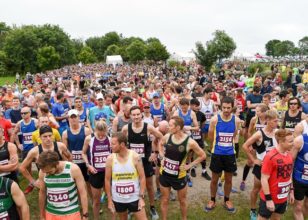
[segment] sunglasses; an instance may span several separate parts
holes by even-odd
[[[290,103],[290,105],[298,105],[298,103]]]
[[[21,112],[21,115],[25,115],[31,112]]]
[[[144,109],[150,109],[150,107],[144,107]]]

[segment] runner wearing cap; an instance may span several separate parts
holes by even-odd
[[[87,193],[85,189],[85,183],[81,172],[78,166],[70,162],[64,161],[60,161],[59,155],[55,152],[45,151],[39,157],[37,162],[40,169],[39,176],[40,187],[39,196],[40,219],[47,220],[87,220],[89,216],[88,211],[88,202]],[[80,216],[79,201],[81,203],[82,213]]]
[[[152,96],[153,100],[153,101],[150,107],[150,111],[152,115],[154,118],[154,122],[157,123],[163,120],[166,120],[168,116],[168,110],[165,106],[165,105],[161,103],[161,100],[159,94],[155,92]]]
[[[28,170],[27,167],[31,166],[32,162],[36,162],[38,159],[39,155],[43,152],[48,151],[52,151],[56,152],[61,160],[71,160],[71,156],[67,148],[63,143],[59,142],[53,142],[52,135],[53,135],[51,126],[45,125],[41,126],[39,130],[40,138],[42,142],[41,144],[35,147],[30,150],[26,157],[20,165],[19,170],[22,174],[30,183],[25,192],[25,194],[26,194],[30,193],[33,189],[35,187],[39,188],[40,186],[37,180],[35,180]]]
[[[88,126],[90,129],[91,133],[95,132],[94,131],[95,125],[95,116],[101,112],[104,112],[104,98],[102,94],[98,94],[96,97],[97,102],[97,106],[90,108],[88,118],[89,118],[88,122]]]
[[[96,121],[95,127],[94,136],[88,135],[84,141],[82,152],[82,158],[86,165],[87,169],[89,172],[89,183],[91,187],[92,196],[93,214],[93,220],[98,220],[99,218],[100,206],[100,202],[102,191],[103,186],[104,188],[105,179],[105,175],[106,161],[107,157],[111,154],[110,140],[108,136],[108,129],[107,124],[103,121]]]
[[[145,202],[144,200],[145,196],[146,180],[143,167],[142,166],[142,161],[139,155],[134,151],[127,148],[127,137],[121,132],[112,134],[111,143],[113,153],[107,158],[106,165],[105,187],[108,200],[108,209],[113,213],[117,213],[121,220],[127,219],[128,212],[133,213],[135,218],[138,220],[147,220],[145,209]]]
[[[72,162],[76,164],[80,168],[84,178],[87,183],[89,177],[87,172],[87,168],[85,162],[82,157],[82,151],[85,139],[88,135],[91,135],[91,130],[80,123],[80,118],[79,113],[77,109],[71,109],[68,113],[68,117],[69,125],[68,129],[64,132],[62,137],[62,141],[71,153],[72,155]]]
[[[39,126],[37,130],[32,133],[32,139],[34,146],[36,146],[42,143],[41,138],[40,140],[40,135],[39,133],[40,127],[45,126],[50,124],[49,118],[45,116],[39,116],[38,121],[38,126]],[[53,128],[52,129],[52,140],[55,141],[59,142],[61,141],[61,137],[59,131]]]
[[[65,100],[65,98],[63,93],[59,92],[56,97],[57,98],[57,102],[52,105],[52,113],[58,122],[59,124],[59,130],[60,136],[66,130],[68,125],[67,122],[68,115],[67,115],[69,108],[69,106],[64,102]]]
[[[154,192],[153,179],[154,171],[151,162],[157,162],[157,154],[152,153],[152,147],[150,139],[150,135],[152,135],[159,140],[163,137],[162,134],[151,125],[143,122],[142,117],[141,110],[139,106],[134,106],[130,108],[131,119],[132,117],[132,122],[122,128],[122,132],[128,137],[128,148],[133,150],[137,152],[140,156],[142,158],[142,162],[146,179],[146,183],[147,191],[149,196],[150,208],[150,212],[153,220],[159,218],[156,210],[155,209]]]
[[[261,185],[259,210],[259,214],[258,219],[263,220],[271,218],[272,219],[280,219],[282,214],[286,211],[287,203],[288,198],[290,191],[293,191],[292,182],[293,160],[290,151],[292,148],[294,143],[294,139],[291,131],[280,129],[275,133],[275,137],[278,143],[276,147],[265,155],[262,166],[261,175]],[[291,198],[290,203],[292,204],[294,201],[293,192]]]

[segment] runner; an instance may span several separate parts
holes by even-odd
[[[32,118],[31,117],[31,111],[29,107],[23,107],[21,110],[21,114],[23,118],[22,120],[17,123],[14,130],[15,136],[15,141],[18,147],[22,152],[22,161],[23,159],[24,161],[28,154],[34,146],[33,144],[32,137],[32,133],[36,130],[37,126],[38,123],[36,119]],[[30,183],[26,189],[25,189],[24,193],[27,194],[32,191],[33,187]],[[30,176],[32,175],[31,162],[26,168]],[[20,131],[22,135],[22,144],[20,144],[18,136],[17,136]]]
[[[149,198],[150,207],[150,211],[152,219],[158,219],[159,217],[155,208],[154,192],[153,179],[154,171],[151,162],[157,162],[157,154],[152,153],[152,146],[150,140],[150,135],[152,135],[159,140],[163,137],[162,134],[151,125],[144,123],[142,119],[141,110],[139,106],[133,106],[130,110],[132,122],[124,126],[122,130],[123,134],[127,135],[128,139],[128,148],[133,150],[141,156],[142,162],[146,179],[146,185],[147,191]]]
[[[59,142],[53,142],[52,137],[52,129],[49,125],[45,125],[40,128],[39,132],[42,143],[39,145],[31,149],[25,158],[20,165],[19,170],[22,174],[30,183],[25,192],[23,193],[27,194],[31,192],[34,188],[35,187],[39,188],[40,186],[37,180],[36,181],[27,168],[28,167],[32,165],[32,162],[37,162],[39,156],[42,152],[49,151],[53,151],[57,153],[61,161],[62,160],[70,160],[71,156],[66,147],[63,143]]]
[[[286,111],[288,111],[288,105],[289,95],[288,91],[284,90],[279,93],[280,101],[277,101],[274,105],[273,107],[277,110],[279,117],[279,127],[281,127],[283,122],[283,116],[284,116]]]
[[[292,149],[294,142],[292,132],[284,129],[281,129],[275,132],[275,137],[278,143],[276,147],[265,155],[262,166],[261,175],[261,185],[259,211],[258,219],[263,220],[271,218],[272,219],[280,219],[282,214],[286,211],[287,203],[289,192],[293,190],[291,178],[293,167],[293,162],[292,155],[289,151]],[[294,201],[294,199],[290,199],[291,205]]]
[[[23,193],[16,182],[8,178],[1,176],[0,179],[0,205],[1,203],[0,210],[0,219],[5,220],[30,220],[30,215],[29,206],[25,197]]]
[[[47,220],[87,220],[89,216],[88,211],[88,202],[87,193],[85,189],[85,183],[81,172],[78,166],[70,162],[65,161],[61,161],[57,152],[45,151],[40,154],[37,162],[40,169],[39,176],[40,187],[39,196],[40,219]],[[82,213],[80,216],[79,201],[81,203]]]
[[[92,135],[90,129],[86,127],[82,124],[80,122],[80,118],[79,113],[77,109],[73,109],[68,112],[68,116],[69,126],[67,130],[63,132],[63,134],[62,141],[71,153],[72,155],[72,162],[76,164],[80,169],[87,184],[89,177],[87,170],[86,164],[82,157],[82,152],[85,139],[88,135]]]
[[[303,220],[308,217],[308,175],[307,171],[308,165],[308,134],[297,136],[294,141],[294,146],[291,150],[294,162],[293,176],[294,196],[295,200],[293,210],[293,216],[295,220]],[[292,190],[291,193],[292,195]]]
[[[301,111],[300,112],[301,104],[301,103],[299,99],[295,97],[293,97],[288,100],[288,109],[285,113],[282,119],[282,128],[288,129],[289,130],[293,133],[295,129],[296,125],[306,118],[306,114]]]
[[[204,147],[204,140],[202,134],[201,127],[202,129],[205,125],[206,121],[206,116],[200,110],[199,112],[200,104],[200,103],[198,99],[191,99],[190,102],[191,109],[195,112],[198,123],[199,130],[197,131],[193,131],[192,133],[192,137],[198,144],[201,149],[205,148]],[[207,172],[206,169],[206,160],[205,160],[201,162],[202,170],[201,176],[205,178],[206,180],[210,181],[211,179],[211,178]],[[194,166],[191,170],[191,176],[194,177],[196,176],[195,171],[195,169]],[[193,160],[193,155],[192,158]],[[195,175],[192,174],[194,173]]]
[[[258,104],[255,110],[256,110],[256,116],[255,116],[251,119],[249,127],[247,133],[248,131],[248,137],[250,137],[257,131],[259,131],[266,126],[266,117],[265,119],[266,111],[270,108],[263,103],[259,104]],[[243,170],[243,174],[242,181],[240,186],[240,190],[245,191],[246,185],[245,181],[246,181],[248,175],[250,170],[250,168],[254,166],[253,162],[248,156],[247,161]],[[249,150],[254,151],[253,147]]]
[[[56,96],[56,100],[58,100],[52,106],[52,113],[56,119],[59,124],[59,132],[62,137],[62,133],[66,130],[68,125],[67,122],[68,115],[67,114],[69,110],[69,106],[68,105],[65,101],[65,98],[63,93],[59,92]]]
[[[121,220],[126,220],[129,212],[134,214],[135,218],[138,220],[147,220],[146,213],[144,208],[145,204],[144,199],[145,195],[146,181],[144,170],[142,166],[142,161],[139,155],[132,150],[127,149],[127,137],[121,132],[112,134],[111,143],[113,153],[108,157],[106,162],[105,187],[108,200],[108,209],[113,213],[117,213],[120,219]]]
[[[74,110],[75,108],[78,112],[78,115],[75,116],[79,116],[79,120],[80,124],[86,126],[87,124],[87,120],[88,114],[87,109],[83,106],[81,97],[76,97],[74,100]]]
[[[159,94],[155,92],[152,97],[153,98],[153,102],[150,107],[150,111],[152,115],[154,118],[154,122],[157,123],[163,120],[166,120],[169,114],[168,110],[165,105],[161,103],[161,100]]]
[[[253,188],[250,194],[250,203],[251,201],[250,208],[251,206],[250,215],[250,220],[257,220],[257,204],[258,194],[261,188],[261,172],[262,162],[266,153],[275,147],[277,144],[275,137],[275,131],[278,125],[278,113],[274,110],[268,110],[265,114],[266,126],[252,135],[243,145],[243,149],[244,149],[249,159],[254,162],[254,167],[252,172],[254,175],[254,183]],[[253,147],[256,151],[256,159],[255,156],[254,151],[250,151]]]
[[[4,130],[0,125],[0,176],[8,178],[18,183],[17,175],[18,165],[18,159],[17,148],[15,144],[8,142],[4,140]]]
[[[91,187],[92,198],[93,212],[93,219],[98,220],[100,212],[100,201],[102,193],[102,188],[104,187],[105,175],[106,159],[111,153],[110,141],[107,135],[108,132],[107,125],[104,121],[98,121],[95,125],[95,129],[94,136],[88,135],[85,140],[83,145],[82,152],[82,158],[85,163],[89,173],[89,183]]]
[[[132,122],[130,115],[130,110],[132,106],[131,104],[127,104],[124,106],[124,110],[122,116],[121,114],[115,117],[115,119],[113,121],[112,128],[112,132],[117,132],[121,131],[124,126]]]
[[[177,116],[172,116],[169,122],[169,129],[170,133],[165,135],[162,140],[159,146],[159,154],[162,159],[160,173],[160,187],[162,195],[161,200],[161,211],[163,220],[167,220],[167,216],[170,191],[171,187],[178,192],[177,193],[180,205],[181,213],[181,219],[186,220],[187,218],[187,181],[186,177],[187,175],[187,171],[191,169],[194,166],[206,159],[206,156],[204,152],[195,141],[186,134],[183,129],[184,127],[184,121],[181,117]],[[191,150],[196,154],[197,158],[189,164],[186,164],[186,161],[188,154]]]
[[[41,141],[39,131],[42,126],[50,125],[48,117],[44,116],[40,116],[38,119],[38,126],[39,126],[37,130],[32,133],[32,140],[35,147],[43,142]],[[52,129],[52,140],[55,141],[59,142],[61,141],[61,137],[59,131],[53,128]]]
[[[237,169],[235,154],[234,143],[234,138],[239,128],[240,124],[240,119],[231,113],[234,106],[234,101],[232,98],[225,96],[221,101],[221,107],[222,113],[214,116],[210,122],[209,135],[210,140],[214,141],[213,146],[211,159],[210,168],[212,172],[212,178],[210,187],[211,189],[211,199],[205,208],[205,211],[208,212],[214,209],[216,205],[216,199],[215,199],[217,191],[219,177],[221,176],[222,171],[224,171],[225,182],[224,187],[224,206],[229,212],[234,213],[236,210],[229,198],[232,187],[232,180],[233,174]]]

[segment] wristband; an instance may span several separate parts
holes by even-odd
[[[272,198],[270,194],[265,194],[265,198],[267,202],[268,201],[272,200]]]

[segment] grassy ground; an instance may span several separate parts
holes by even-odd
[[[14,77],[16,76],[8,76],[4,77],[0,77],[0,86],[1,86],[8,83],[10,84],[14,83],[16,78]]]

